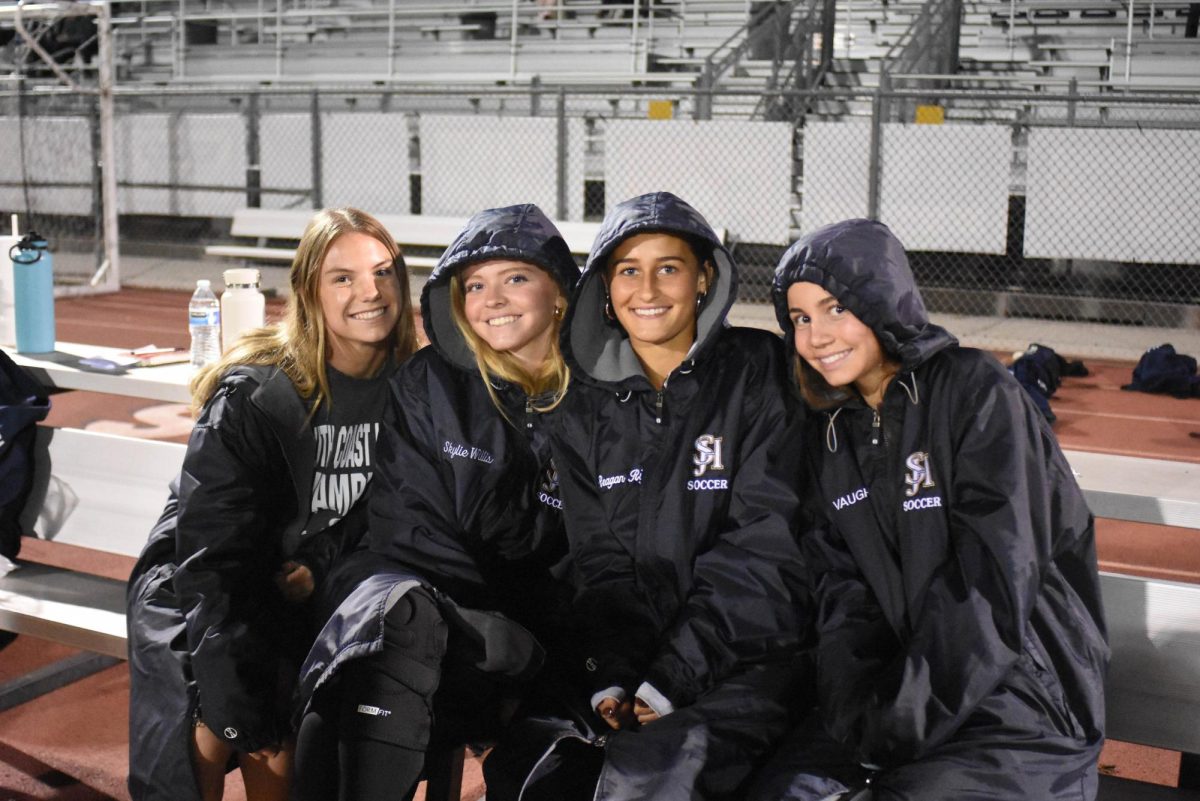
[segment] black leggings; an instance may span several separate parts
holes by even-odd
[[[318,690],[302,722],[297,739],[296,768],[293,796],[296,801],[394,801],[411,798],[421,777],[427,750],[496,736],[503,695],[488,675],[475,670],[456,647],[458,638],[451,633],[432,596],[424,589],[413,589],[400,598],[385,617],[383,650],[366,658],[352,660],[341,669],[336,680]],[[438,726],[433,725],[435,708]]]

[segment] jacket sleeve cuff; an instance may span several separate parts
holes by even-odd
[[[682,678],[670,669],[672,664],[668,661],[658,660],[644,676],[644,686],[649,686],[676,709],[690,705],[699,694],[700,690],[678,680]]]
[[[660,717],[664,717],[675,710],[674,705],[650,683],[644,681],[638,688],[636,692],[636,697],[642,701],[648,706]]]
[[[625,700],[626,695],[624,689],[618,686],[612,686],[592,694],[590,699],[591,709],[595,710],[601,702],[606,698],[611,698],[619,703]]]

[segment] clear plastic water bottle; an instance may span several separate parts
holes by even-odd
[[[199,279],[189,303],[189,329],[191,336],[191,364],[197,368],[216,362],[221,356],[220,335],[220,305],[211,288],[211,282],[206,279]]]

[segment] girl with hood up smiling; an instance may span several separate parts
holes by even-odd
[[[821,717],[826,737],[803,725],[764,773],[755,797],[766,801],[836,798],[938,801],[1091,801],[1098,790],[1096,765],[1104,730],[1103,681],[1108,652],[1100,601],[1092,517],[1051,430],[1013,377],[991,355],[963,346],[928,318],[902,246],[885,225],[870,220],[849,220],[816,230],[790,247],[777,269],[772,292],[780,324],[795,344],[798,387],[812,410],[801,439],[808,466],[813,532],[800,538],[817,603],[817,669]]]
[[[562,348],[572,372],[572,388],[558,414],[553,440],[573,566],[573,638],[562,673],[574,713],[535,710],[513,727],[485,764],[489,799],[740,799],[744,780],[786,730],[794,683],[792,664],[802,613],[789,591],[800,558],[790,528],[797,505],[793,471],[778,469],[767,451],[789,416],[785,355],[779,339],[763,331],[728,327],[724,321],[737,291],[734,259],[698,212],[676,196],[661,191],[621,202],[606,214],[564,325]]]

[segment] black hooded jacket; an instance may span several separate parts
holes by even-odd
[[[563,349],[574,379],[555,430],[554,449],[566,510],[576,586],[574,614],[579,626],[575,674],[591,693],[616,685],[631,697],[643,680],[679,709],[747,665],[789,657],[801,628],[802,616],[787,587],[799,557],[790,529],[797,506],[793,477],[776,469],[767,451],[790,414],[784,360],[780,339],[764,331],[726,327],[725,317],[736,295],[736,271],[731,256],[699,213],[674,195],[659,193],[634,198],[611,209],[598,235],[562,332]],[[623,330],[606,318],[606,264],[613,249],[630,235],[659,231],[707,243],[713,249],[716,277],[699,312],[695,345],[658,391],[646,377]]]
[[[229,370],[203,409],[190,438],[177,488],[130,578],[131,588],[155,566],[177,562],[172,584],[186,625],[191,671],[198,686],[202,717],[208,726],[237,750],[250,751],[282,742],[289,733],[286,699],[292,676],[309,643],[314,625],[307,607],[286,603],[273,578],[286,559],[306,563],[319,584],[336,556],[353,548],[364,535],[365,513],[360,503],[331,529],[301,535],[309,516],[314,466],[313,438],[309,406],[282,369],[265,366],[239,366]],[[152,631],[139,631],[130,636],[131,648],[160,644]],[[131,628],[140,617],[139,609],[130,610]]]
[[[553,619],[554,591],[547,577],[566,555],[556,480],[546,435],[547,420],[554,414],[534,411],[553,399],[529,398],[520,387],[492,378],[492,389],[504,408],[498,411],[484,384],[471,349],[452,320],[450,277],[469,265],[498,258],[529,262],[548,272],[567,296],[580,271],[553,223],[533,204],[482,211],[474,216],[442,256],[422,292],[421,305],[425,329],[432,346],[417,353],[394,378],[389,420],[380,439],[380,461],[370,507],[370,549],[414,571],[463,606],[504,612],[537,632]]]
[[[886,390],[878,416],[854,393],[833,394],[830,407],[805,422],[814,532],[802,540],[818,603],[818,674],[825,727],[867,762],[887,766],[917,759],[953,739],[962,728],[1017,720],[1098,748],[1104,732],[1103,681],[1108,652],[1100,601],[1092,516],[1049,427],[1012,376],[989,354],[959,346],[953,336],[929,321],[901,244],[884,225],[863,219],[823,227],[792,245],[776,271],[773,293],[780,324],[791,333],[786,293],[797,281],[818,284],[871,329],[900,369]]]

